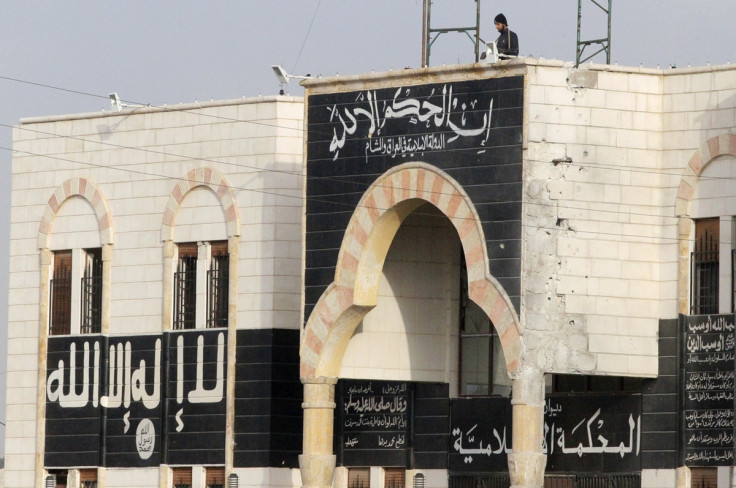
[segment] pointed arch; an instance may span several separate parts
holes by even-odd
[[[79,196],[88,201],[94,212],[98,223],[100,235],[100,241],[102,245],[113,244],[113,232],[112,219],[107,201],[98,186],[86,178],[75,177],[66,181],[56,188],[46,205],[39,225],[38,244],[38,249],[48,249],[50,245],[51,232],[55,218],[64,202],[72,197]]]
[[[379,279],[387,253],[395,235],[404,219],[415,209],[427,202],[431,203],[447,216],[459,234],[467,266],[469,297],[481,307],[494,324],[500,338],[507,364],[507,369],[513,377],[520,369],[524,348],[518,317],[505,290],[489,272],[487,249],[480,219],[469,197],[455,180],[441,170],[429,164],[416,162],[398,166],[381,175],[363,195],[352,216],[344,236],[337,262],[334,282],[329,285],[315,306],[307,322],[300,350],[300,374],[301,378],[337,377],[345,350],[357,324],[376,305]]]
[[[207,166],[189,170],[186,174],[172,190],[165,208],[161,232],[162,241],[173,241],[175,224],[177,214],[185,197],[189,192],[198,187],[207,187],[216,195],[222,206],[226,222],[226,229],[228,238],[240,235],[240,219],[238,207],[232,189],[220,172]]]

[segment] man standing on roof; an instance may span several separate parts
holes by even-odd
[[[494,20],[496,28],[500,35],[496,41],[497,48],[499,54],[507,56],[518,56],[519,52],[519,47],[518,38],[516,34],[508,29],[508,24],[505,16],[501,13],[499,13]]]

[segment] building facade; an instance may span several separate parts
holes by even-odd
[[[235,474],[242,484],[298,485],[298,473],[286,467],[296,464],[301,434],[301,388],[298,377],[298,355],[301,275],[302,99],[278,97],[183,105],[171,109],[141,108],[133,111],[23,120],[14,132],[12,254],[9,333],[8,416],[6,486],[41,486],[50,479],[60,486],[224,486],[226,475]]]
[[[6,486],[39,486],[49,480],[69,486],[288,486],[370,488],[502,486],[586,486],[591,483],[652,487],[693,486],[713,480],[719,487],[732,486],[734,460],[734,216],[736,212],[736,69],[729,66],[663,70],[590,65],[576,69],[559,61],[519,60],[308,80],[304,99],[280,97],[23,120],[14,133],[6,457]]]

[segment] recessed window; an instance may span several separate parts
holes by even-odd
[[[51,295],[50,326],[49,335],[68,335],[71,331],[71,277],[72,255],[71,251],[66,250],[54,252],[53,272],[50,289]]]
[[[100,333],[101,329],[102,288],[102,253],[100,247],[82,250],[61,250],[53,252],[53,265],[50,286],[50,308],[49,335],[65,335],[75,333]]]
[[[370,488],[370,468],[364,467],[359,468],[348,468],[348,488]]]
[[[172,480],[173,488],[191,488],[192,484],[192,467],[178,467],[176,468],[172,468]]]
[[[500,340],[494,326],[483,310],[468,297],[467,278],[467,272],[463,259],[461,277],[460,324],[460,346],[459,359],[460,363],[459,394],[463,396],[478,396],[497,395],[508,396],[511,392],[511,383],[507,373],[505,361]]]
[[[695,221],[695,247],[691,255],[691,314],[695,315],[706,314],[716,314],[719,310],[719,229],[720,222],[718,218],[704,219]]]
[[[229,258],[227,241],[216,241],[209,243],[182,243],[177,245],[178,251],[177,267],[174,276],[174,292],[173,329],[178,330],[185,329],[227,327],[228,323],[229,281]]]
[[[405,488],[406,476],[406,470],[403,468],[384,468],[384,488]]]
[[[97,488],[97,469],[79,469],[80,488]]]
[[[225,472],[224,467],[206,467],[206,488],[225,488]]]

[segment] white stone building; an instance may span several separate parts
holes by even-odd
[[[736,68],[726,66],[665,70],[589,65],[577,69],[556,61],[520,59],[498,63],[431,68],[305,81],[305,100],[283,97],[23,120],[14,133],[5,486],[40,486],[50,475],[70,486],[219,486],[232,474],[240,486],[463,487],[484,482],[541,487],[544,472],[565,487],[595,477],[624,486],[673,487],[716,477],[719,488],[733,484],[734,295],[732,255],[736,239]],[[58,285],[67,267],[71,276],[68,298]]]

